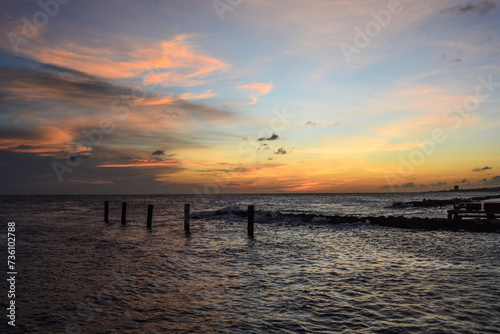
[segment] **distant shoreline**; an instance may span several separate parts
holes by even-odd
[[[437,191],[433,191],[421,192],[424,193],[445,192],[457,193],[462,192],[485,192],[492,191],[490,192],[500,191],[500,187],[485,187],[483,188],[477,188],[465,189],[453,190],[455,189]]]
[[[101,194],[97,193],[91,194],[37,194],[0,194],[0,197],[15,196],[103,196],[101,197],[110,196],[193,196],[207,196],[230,195],[337,195],[360,194],[418,194],[441,193],[455,193],[478,192],[500,192],[500,187],[486,187],[482,188],[476,188],[453,190],[455,189],[445,190],[423,191],[386,192],[337,192],[339,193],[331,192],[292,192],[258,193],[231,193],[209,194],[197,195],[193,193],[187,193],[171,194],[167,193],[163,194],[155,193],[134,193],[112,194]]]

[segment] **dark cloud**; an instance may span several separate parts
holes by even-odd
[[[492,167],[486,166],[482,168],[481,167],[477,167],[472,170],[472,171],[477,172],[481,172],[483,171],[492,169]]]
[[[264,143],[260,145],[258,149],[261,150],[270,150],[269,145],[265,143]]]
[[[391,185],[393,186],[389,185],[385,185],[383,186],[382,186],[378,189],[385,189],[383,190],[388,189],[399,188],[399,185]]]
[[[484,185],[495,186],[500,185],[500,175],[496,175],[498,176],[494,176],[490,179],[484,178],[478,182]]]
[[[98,78],[73,69],[42,63],[35,63],[35,66],[13,67],[0,66],[0,91],[7,91],[16,87],[33,89],[40,88],[44,89],[45,94],[47,98],[60,98],[73,100],[85,99],[87,103],[89,99],[93,100],[105,98],[115,98],[119,96],[138,97],[154,96],[151,93],[147,94],[139,90],[112,84]],[[25,64],[32,64],[34,61],[24,60]],[[3,55],[0,55],[0,61],[4,59]]]
[[[117,99],[130,101],[127,103],[133,103],[140,98],[144,99],[144,105],[135,107],[145,110],[163,108],[162,114],[173,117],[178,117],[183,113],[202,121],[211,120],[221,120],[226,121],[237,114],[233,111],[211,107],[181,100],[174,100],[165,105],[147,105],[148,100],[159,99],[158,95],[139,86],[138,88],[118,85],[74,69],[49,64],[41,63],[25,58],[0,53],[0,102],[11,104],[15,100],[18,104],[13,109],[17,111],[20,103],[25,110],[31,99],[26,98],[26,90],[36,92],[35,105],[32,112],[54,108],[54,99],[58,102],[72,103],[72,111],[75,105],[83,106],[84,112],[89,113],[88,105],[97,103],[102,104],[109,109],[111,102]],[[47,101],[47,108],[40,108],[43,102]],[[23,93],[13,94],[13,89]]]
[[[309,121],[304,124],[304,125],[317,126],[328,126],[337,127],[341,125],[342,124],[338,121],[333,122],[324,124],[325,123],[319,122]]]
[[[413,188],[417,186],[412,182],[410,182],[408,183],[402,184],[401,187],[404,188]]]
[[[163,110],[161,113],[167,115],[165,116],[178,117],[181,115],[177,112],[168,112],[167,110]]]
[[[203,169],[195,170],[198,172],[203,174],[201,175],[208,175],[229,174],[234,174],[247,173],[255,171],[261,169],[258,167],[250,167],[236,166],[232,166],[231,168],[225,169],[218,168],[218,169]]]
[[[22,145],[18,145],[18,146],[14,148],[20,150],[24,150],[34,148],[32,147],[34,146],[30,145],[20,144]]]
[[[283,154],[281,155],[287,154],[287,151],[282,147],[278,149],[279,150],[273,153],[275,154]]]
[[[472,13],[476,13],[483,16],[487,14],[497,6],[494,3],[488,0],[476,2],[469,2],[466,4],[457,5],[453,7],[443,10],[440,14],[462,15]]]
[[[16,118],[6,115],[2,115],[2,121],[0,124],[0,139],[15,139],[34,140],[39,138],[43,135],[43,131],[42,127],[37,126],[28,120],[20,120]]]
[[[432,184],[428,184],[431,186],[435,187],[439,186],[443,186],[447,185],[447,182],[445,182],[439,181],[439,182]]]
[[[71,162],[75,162],[81,159],[88,159],[91,157],[87,154],[78,152],[72,155],[70,155],[69,159]]]
[[[151,155],[156,156],[164,156],[165,154],[164,150],[157,150],[151,153],[153,154]]]
[[[131,118],[121,118],[123,109],[129,110],[131,114],[141,115],[147,124],[148,118],[151,123],[158,122],[155,117],[185,117],[198,120],[203,125],[221,121],[225,124],[235,118],[237,114],[229,109],[219,109],[199,104],[174,99],[166,104],[161,103],[165,93],[160,96],[141,87],[137,89],[119,84],[70,68],[38,62],[34,60],[0,52],[0,140],[12,143],[10,149],[2,151],[3,177],[8,171],[12,176],[5,181],[6,188],[19,193],[52,193],[64,188],[66,193],[82,193],[84,182],[95,185],[98,179],[102,182],[96,192],[113,192],[117,187],[110,186],[119,175],[143,175],[150,180],[144,183],[154,188],[164,184],[155,180],[160,176],[163,180],[168,170],[179,170],[180,166],[169,166],[141,168],[130,167],[116,168],[95,168],[101,164],[119,164],[118,158],[126,151],[133,153],[135,147],[209,147],[214,140],[230,136],[225,133],[215,133],[208,125],[195,136],[173,136],[162,130],[142,128]],[[86,139],[85,134],[98,129],[102,118],[109,118],[116,130],[102,136],[102,144],[91,145],[93,149],[68,158],[70,163],[80,159],[93,168],[77,167],[73,173],[64,174],[65,183],[61,186],[50,165],[40,167],[40,163],[49,156],[53,159],[57,158],[64,165],[68,152],[74,152],[78,143]],[[39,173],[32,170],[22,175],[23,169],[6,166],[18,166],[18,162],[24,162],[49,172]],[[159,160],[176,155],[158,151],[152,152],[154,159]],[[37,186],[50,179],[55,184],[47,186],[47,191]],[[125,177],[123,184],[135,185]],[[175,187],[186,187],[183,192],[191,190],[185,185],[179,184]],[[124,185],[123,192],[130,192]],[[119,102],[114,110],[113,102]],[[31,163],[32,158],[38,163]]]
[[[185,169],[179,165],[153,167],[147,168],[130,168],[96,167],[110,160],[109,154],[99,156],[94,158],[82,159],[80,164],[69,173],[63,173],[63,182],[59,182],[51,163],[56,161],[66,166],[66,159],[56,159],[46,156],[39,156],[38,154],[24,151],[14,152],[0,149],[0,181],[2,185],[0,189],[0,194],[88,194],[105,193],[109,194],[120,193],[164,193],[168,191],[177,192],[182,191],[186,193],[192,190],[189,186],[158,181],[157,171],[161,170],[162,178]],[[129,161],[124,158],[124,162]]]
[[[165,110],[165,114],[174,117],[178,116],[182,112],[186,113],[186,111],[194,118],[201,120],[221,120],[226,121],[231,118],[234,118],[235,114],[233,111],[226,110],[214,108],[200,104],[193,103],[179,100],[166,106]]]
[[[278,135],[273,133],[270,137],[267,138],[263,137],[256,139],[259,141],[271,141],[279,139],[279,136]]]

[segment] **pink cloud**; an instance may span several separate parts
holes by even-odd
[[[211,88],[203,93],[199,94],[191,93],[185,93],[177,97],[182,100],[195,99],[209,98],[214,96],[218,94],[211,91],[213,90]]]
[[[267,94],[273,90],[274,86],[272,82],[272,81],[267,84],[261,83],[256,83],[248,84],[237,87],[238,89],[242,89],[247,90],[251,92],[250,97],[252,100],[248,105],[256,104],[258,101],[258,97]]]

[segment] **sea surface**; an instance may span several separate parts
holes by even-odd
[[[500,234],[413,230],[372,226],[364,222],[342,225],[299,223],[287,221],[256,221],[254,240],[247,238],[245,218],[221,217],[209,213],[219,209],[253,204],[257,210],[286,213],[311,213],[333,215],[396,215],[427,217],[446,217],[446,208],[387,208],[392,202],[457,197],[487,196],[494,193],[459,193],[398,194],[244,195],[183,196],[179,195],[151,196],[0,196],[0,248],[4,258],[3,273],[7,277],[7,222],[16,222],[16,327],[7,326],[7,280],[2,278],[0,332],[13,333],[500,333]],[[191,231],[188,235],[183,230],[184,203],[190,203],[192,214],[200,213],[201,220],[191,220]],[[147,204],[154,204],[152,231],[146,228]],[[121,204],[124,200],[128,205],[126,225],[120,223]],[[110,201],[110,224],[103,221],[104,200]]]

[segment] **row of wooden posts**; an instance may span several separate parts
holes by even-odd
[[[248,209],[248,219],[247,232],[249,237],[252,238],[254,237],[254,206],[249,204]],[[190,204],[184,204],[184,229],[186,232],[190,232]],[[149,203],[148,208],[146,223],[146,227],[150,230],[152,227],[153,205]],[[126,217],[127,203],[122,201],[121,220],[121,224],[126,224]],[[109,223],[109,201],[104,201],[104,222]]]

